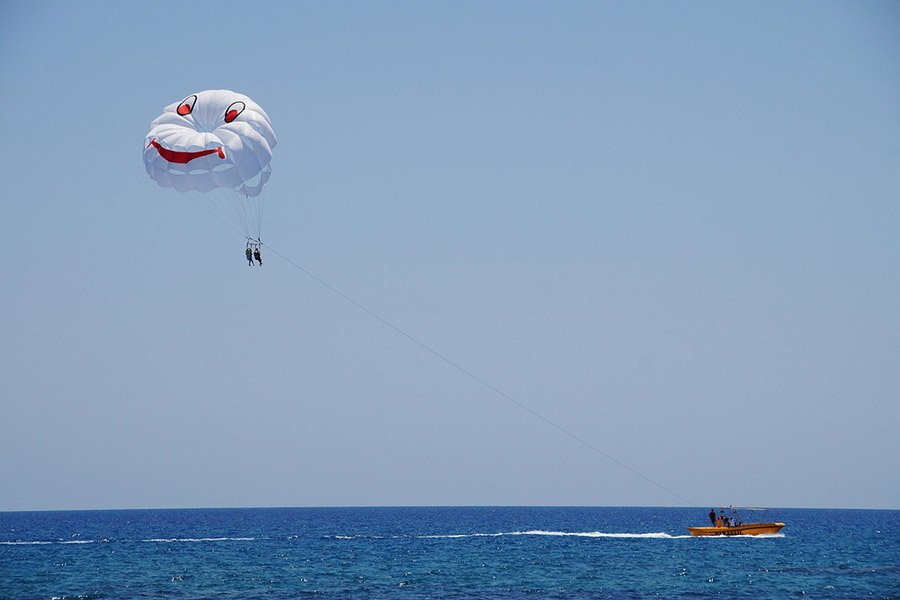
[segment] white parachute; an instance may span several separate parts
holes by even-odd
[[[144,141],[143,161],[148,174],[162,187],[171,187],[180,192],[200,192],[190,195],[207,210],[243,232],[248,239],[259,240],[264,200],[263,189],[271,174],[272,150],[277,143],[270,119],[262,108],[247,96],[227,90],[206,90],[189,95],[179,102],[171,103],[152,123]]]

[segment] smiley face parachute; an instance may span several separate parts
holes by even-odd
[[[259,240],[265,194],[263,189],[271,174],[272,150],[277,142],[269,117],[262,108],[247,96],[227,90],[208,90],[192,94],[166,107],[161,115],[153,120],[144,141],[143,159],[147,173],[162,187],[171,187],[180,192],[188,192],[202,207],[234,228],[242,231],[249,240]]]

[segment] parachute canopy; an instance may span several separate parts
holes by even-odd
[[[204,203],[217,196],[222,198],[221,202],[232,209],[232,215],[248,236],[259,237],[259,222],[262,199],[255,203],[250,200],[260,196],[271,173],[272,150],[277,143],[270,119],[262,108],[247,96],[227,90],[206,90],[189,95],[182,100],[165,107],[162,114],[153,120],[144,141],[143,159],[147,173],[162,187],[171,187],[180,192],[211,193]],[[252,222],[254,213],[259,213],[256,224]]]
[[[271,173],[269,165],[277,141],[268,116],[263,109],[247,96],[226,90],[208,90],[189,95],[182,101],[170,104],[152,123],[146,137],[143,157],[147,173],[163,187],[172,187],[181,192],[194,190],[204,192],[217,188],[235,189],[246,196],[257,196]]]

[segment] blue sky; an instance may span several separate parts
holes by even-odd
[[[7,253],[0,270],[0,481],[0,509],[437,504],[740,505],[900,508],[900,368],[900,9],[891,2],[625,3],[457,2],[111,3],[6,2],[0,49],[2,213]],[[263,239],[271,248],[511,398],[678,495],[670,494],[586,447],[419,347],[271,252],[263,269],[247,269],[241,237],[179,194],[148,179],[141,160],[143,136],[164,106],[210,87],[245,92],[267,110],[279,139],[267,188]]]

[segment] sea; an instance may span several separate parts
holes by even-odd
[[[900,598],[900,510],[774,509],[743,519],[786,522],[781,534],[757,537],[693,538],[686,527],[707,524],[709,508],[585,507],[369,507],[361,508],[269,508],[0,512],[0,599],[252,599],[256,598],[401,599],[461,599],[820,598]]]

